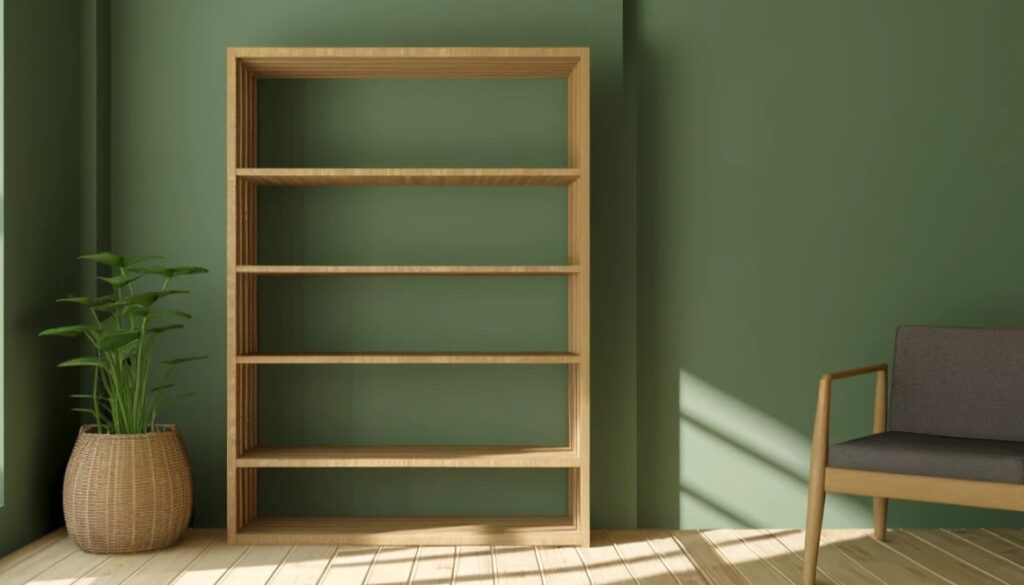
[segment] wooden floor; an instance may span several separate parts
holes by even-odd
[[[0,560],[0,584],[155,584],[205,585],[318,584],[434,585],[495,583],[558,585],[562,584],[755,585],[799,585],[803,533],[794,530],[624,531],[595,531],[590,549],[509,547],[412,547],[226,546],[223,531],[193,530],[175,547],[154,553],[114,556],[94,555],[82,552],[60,530]],[[1024,584],[1024,529],[988,530],[921,530],[892,532],[889,543],[879,543],[862,530],[825,531],[817,582],[835,585]]]

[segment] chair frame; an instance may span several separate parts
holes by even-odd
[[[941,477],[868,471],[828,467],[830,413],[832,382],[875,373],[873,433],[886,432],[888,397],[888,364],[882,363],[864,367],[824,374],[819,381],[817,406],[812,440],[807,509],[803,573],[803,585],[813,585],[815,581],[826,492],[868,496],[873,497],[873,522],[875,538],[884,542],[886,536],[888,499],[898,499],[1018,511],[1024,511],[1024,484],[976,481]]]

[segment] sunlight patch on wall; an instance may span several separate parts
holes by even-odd
[[[679,384],[680,528],[751,527],[793,528],[793,518],[803,518],[805,513],[810,439],[688,372],[680,371]],[[865,500],[829,495],[826,513],[828,524],[834,526],[865,526],[870,524],[870,508]]]

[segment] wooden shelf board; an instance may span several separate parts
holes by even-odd
[[[257,517],[240,529],[237,536],[238,543],[251,545],[280,543],[297,544],[408,545],[545,545],[550,546],[587,545],[587,535],[576,527],[570,517],[552,516],[408,516],[400,517]]]
[[[573,364],[581,362],[579,354],[558,352],[526,353],[517,352],[505,353],[448,353],[414,352],[395,353],[363,352],[361,353],[289,353],[273,354],[267,353],[245,354],[236,356],[236,362],[240,364]]]
[[[278,275],[450,275],[507,275],[511,276],[524,275],[560,275],[579,274],[580,266],[503,265],[483,266],[457,265],[345,265],[241,265],[236,267],[236,273],[273,276]]]
[[[246,451],[236,459],[238,467],[267,468],[518,468],[576,468],[582,463],[579,454],[566,447],[512,446],[462,446],[454,445],[432,446],[257,446]]]
[[[580,177],[579,170],[570,168],[496,168],[492,169],[474,168],[238,168],[235,172],[236,177],[256,185],[297,186],[392,185],[480,185],[487,186],[568,185]]]
[[[571,74],[587,50],[569,47],[557,48],[267,48],[229,48],[229,56],[238,59],[246,70],[257,77],[292,78],[565,78]]]

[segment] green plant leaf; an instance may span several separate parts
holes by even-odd
[[[169,318],[174,317],[186,319],[191,319],[192,315],[188,313],[182,311],[174,310],[164,310],[162,311],[158,311],[150,312],[149,315],[150,318]]]
[[[113,296],[108,295],[97,297],[87,297],[83,296],[75,297],[70,296],[57,299],[56,302],[61,303],[72,303],[90,307],[113,300]]]
[[[88,260],[114,267],[120,267],[124,266],[124,259],[117,255],[109,252],[101,252],[77,257],[81,260]]]
[[[141,306],[137,305],[132,305],[125,308],[125,313],[132,316],[139,316],[144,317],[150,315],[150,311],[148,307]]]
[[[168,360],[163,361],[162,363],[169,365],[175,366],[183,363],[205,359],[206,359],[210,356],[191,356],[189,357],[185,357]]]
[[[94,367],[103,368],[107,367],[107,362],[101,358],[95,357],[78,357],[59,363],[57,367]]]
[[[178,323],[174,324],[171,324],[153,327],[147,329],[146,332],[157,334],[171,330],[182,329],[185,325]]]
[[[72,325],[68,326],[61,326],[47,329],[39,333],[39,336],[53,336],[76,337],[84,333],[92,331],[99,331],[99,327],[92,325]]]
[[[108,283],[116,289],[126,286],[142,277],[142,274],[137,274],[129,277],[119,274],[111,277],[97,276],[98,279]]]
[[[95,306],[93,308],[100,311],[113,312],[127,305],[126,301],[122,300],[115,301]]]
[[[73,394],[69,396],[72,398],[88,399],[90,400],[94,399],[93,395],[83,394]],[[97,399],[101,401],[105,401],[109,402],[111,398],[99,396],[95,398]]]
[[[137,294],[127,297],[124,301],[129,304],[133,304],[148,307],[160,299],[167,296],[179,294],[189,294],[189,291],[181,290],[166,290],[162,291],[156,291]]]
[[[110,351],[124,346],[138,339],[140,333],[134,330],[129,332],[118,332],[101,336],[96,340],[96,346],[99,351]]]
[[[156,386],[150,390],[150,391],[155,393],[168,388],[175,386],[175,384],[173,383],[167,383]]]
[[[193,266],[165,267],[161,266],[151,265],[149,266],[140,266],[134,267],[130,270],[140,273],[158,274],[168,278],[186,275],[201,274],[208,273],[207,269],[201,267]]]

